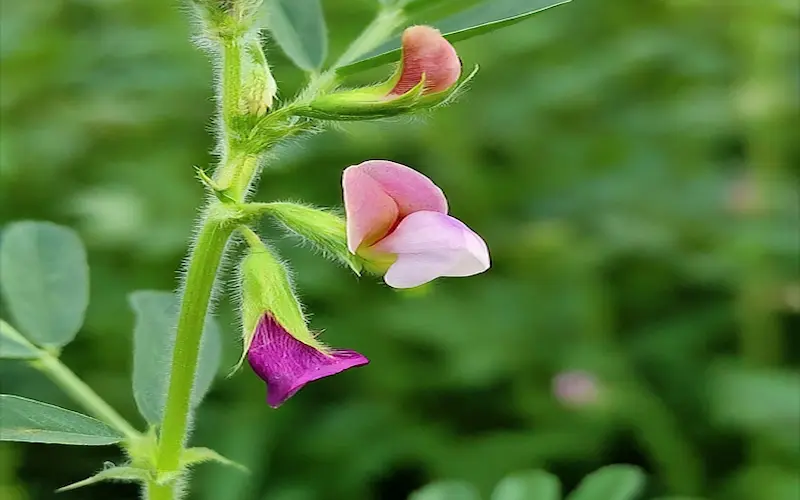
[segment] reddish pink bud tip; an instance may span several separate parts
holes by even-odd
[[[437,93],[448,89],[458,81],[461,73],[461,62],[454,48],[441,34],[438,30],[428,26],[414,26],[405,30],[402,39],[402,58],[399,79],[389,95],[403,95],[420,83],[424,73],[425,77],[425,93]]]

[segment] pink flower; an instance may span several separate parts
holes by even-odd
[[[463,277],[482,273],[490,267],[490,259],[486,243],[462,222],[448,215],[447,201],[442,191],[427,177],[404,165],[382,160],[372,160],[346,169],[343,176],[344,202],[346,211],[347,240],[349,250],[385,272],[385,283],[395,288],[412,288],[441,277]]]
[[[553,392],[557,399],[566,406],[575,407],[583,407],[592,405],[598,402],[600,395],[600,389],[599,384],[596,378],[593,374],[588,372],[575,370],[560,373],[552,380]]]
[[[267,402],[272,408],[277,408],[308,383],[333,375],[352,368],[368,364],[369,360],[360,353],[350,350],[332,350],[311,345],[298,339],[284,328],[271,314],[265,313],[259,322],[247,354],[248,361],[254,371],[267,385]]]
[[[438,93],[447,90],[457,82],[461,74],[461,62],[453,46],[434,28],[427,26],[414,26],[405,30],[402,37],[402,60],[394,86],[388,96],[397,96],[405,94],[421,82],[424,74],[425,82],[424,94]]]

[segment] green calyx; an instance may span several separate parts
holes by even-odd
[[[325,120],[342,121],[353,121],[383,118],[401,115],[411,112],[422,97],[424,90],[424,78],[420,83],[403,95],[394,98],[386,96],[382,86],[371,88],[364,88],[332,93],[318,97],[305,106],[299,107],[293,112],[297,115]]]
[[[385,275],[388,270],[397,260],[397,256],[393,254],[380,253],[373,251],[368,248],[361,247],[357,251],[359,260],[363,265],[363,269],[368,273],[374,275],[381,276]]]
[[[451,88],[441,92],[425,93],[425,74],[418,84],[407,92],[399,96],[390,96],[389,93],[396,83],[397,74],[388,81],[376,86],[336,92],[318,97],[306,104],[293,106],[292,112],[296,115],[324,120],[341,121],[355,121],[386,118],[422,111],[449,104],[465,90],[467,84],[474,78],[478,70],[477,65],[472,72]]]
[[[324,254],[348,266],[355,274],[360,275],[363,265],[362,260],[349,252],[347,245],[346,227],[344,218],[332,211],[317,208],[301,204],[288,202],[273,202],[271,203],[252,203],[243,206],[243,210],[252,217],[259,217],[265,214],[271,215],[281,223],[286,230],[302,239]]]
[[[242,364],[251,344],[259,323],[265,314],[269,314],[290,334],[298,340],[319,350],[325,349],[308,327],[302,306],[295,294],[287,267],[261,240],[252,230],[243,226],[240,230],[250,248],[240,265],[241,307],[243,330],[243,354],[236,368]]]

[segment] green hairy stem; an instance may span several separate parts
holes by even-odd
[[[259,161],[268,147],[304,129],[302,125],[286,122],[289,107],[268,114],[243,131],[241,124],[247,111],[242,104],[247,75],[242,72],[242,59],[247,53],[241,49],[247,42],[244,35],[221,42],[221,80],[219,102],[223,128],[221,150],[225,152],[225,159],[210,182],[204,179],[207,186],[215,190],[216,198],[211,198],[204,210],[197,237],[189,251],[188,267],[181,302],[164,417],[160,430],[156,458],[157,478],[146,483],[146,491],[148,500],[172,500],[182,497],[181,457],[188,437],[191,414],[190,400],[197,367],[203,328],[219,270],[228,242],[238,223],[236,207],[245,203],[249,187],[258,173]],[[343,64],[360,56],[385,41],[400,20],[399,11],[383,11],[344,54],[338,64]],[[317,94],[335,82],[335,72],[324,73],[324,84],[318,77],[311,82],[305,94]]]

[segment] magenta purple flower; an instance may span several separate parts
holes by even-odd
[[[264,314],[258,325],[247,355],[248,361],[255,373],[267,383],[267,403],[275,409],[307,384],[316,380],[339,373],[351,368],[368,364],[369,360],[358,352],[347,350],[335,350],[327,351],[301,342],[284,329],[270,314]]]

